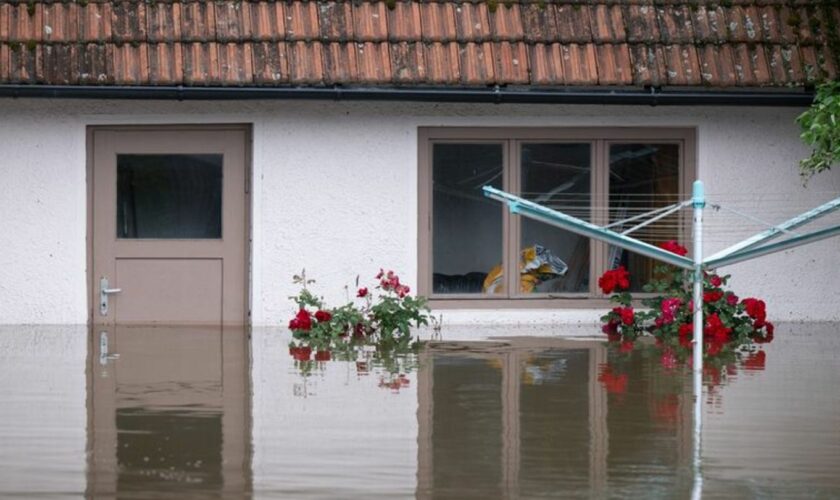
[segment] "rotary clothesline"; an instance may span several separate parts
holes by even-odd
[[[701,457],[702,417],[703,321],[703,275],[705,270],[740,262],[840,235],[840,224],[798,235],[792,231],[840,209],[840,198],[836,198],[817,207],[775,225],[739,210],[717,204],[708,206],[719,211],[723,210],[766,227],[760,232],[704,259],[702,254],[703,240],[703,217],[707,202],[702,181],[696,181],[693,186],[692,198],[663,207],[652,207],[647,212],[628,215],[628,211],[622,207],[620,220],[600,226],[588,221],[488,186],[483,187],[485,196],[506,204],[511,213],[549,224],[580,235],[605,242],[693,272],[693,330],[694,454],[695,481],[691,498],[700,498],[702,490]],[[672,253],[628,235],[664,220],[681,209],[693,207],[692,259]],[[776,242],[769,242],[783,235],[791,235],[786,239]],[[685,224],[672,224],[670,228],[684,228]],[[623,229],[625,225],[632,222],[637,224],[629,229]]]
[[[791,231],[840,209],[840,198],[836,198],[815,208],[775,225],[735,209],[726,209],[734,214],[764,225],[768,228],[705,259],[702,258],[703,227],[703,211],[707,204],[702,181],[695,181],[691,199],[663,207],[656,207],[644,213],[630,215],[622,220],[600,226],[580,218],[489,186],[482,187],[485,196],[507,204],[511,213],[542,222],[646,256],[694,272],[694,296],[697,309],[694,313],[695,353],[694,371],[702,370],[702,281],[703,271],[751,259],[840,235],[840,224],[802,234],[795,234]],[[660,221],[682,209],[690,206],[694,208],[693,259],[677,255],[628,234]],[[769,242],[784,234],[793,236],[778,242]],[[684,228],[684,224],[670,223],[669,229]],[[623,230],[623,226],[630,222],[636,222],[635,226]],[[714,204],[713,208],[720,210],[725,205]],[[622,228],[622,232],[611,230],[616,227]]]

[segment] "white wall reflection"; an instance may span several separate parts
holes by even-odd
[[[414,496],[417,470],[417,374],[408,374],[409,383],[398,391],[379,386],[379,376],[373,371],[367,375],[359,374],[354,363],[326,362],[322,371],[303,378],[296,369],[288,348],[290,336],[287,331],[257,328],[252,332],[253,416],[253,482],[257,496],[269,498],[281,495],[297,498],[393,498]]]
[[[86,425],[87,420],[85,367],[87,356],[87,329],[83,326],[0,326],[0,439],[0,497],[12,497],[24,494],[39,496],[78,496],[84,493],[86,484],[85,469]]]

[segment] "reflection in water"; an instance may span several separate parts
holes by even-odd
[[[196,329],[136,329],[107,331],[109,355],[100,360],[99,330],[90,338],[76,329],[0,329],[0,497],[162,497],[370,498],[633,497],[688,498],[692,487],[692,420],[691,375],[686,367],[675,366],[654,346],[640,346],[623,353],[603,342],[521,337],[479,342],[435,342],[387,361],[364,349],[352,358],[310,356],[306,370],[289,350],[290,335],[276,329],[257,330],[250,341],[243,332]],[[840,457],[840,340],[836,325],[786,325],[778,328],[776,342],[706,375],[702,472],[704,497],[838,497]],[[402,375],[398,391],[390,377]]]
[[[250,492],[250,439],[248,369],[248,338],[243,330],[214,328],[117,327],[109,330],[98,329],[91,333],[91,346],[99,351],[92,354],[88,396],[92,420],[88,433],[88,495],[204,494],[214,492],[242,495]]]

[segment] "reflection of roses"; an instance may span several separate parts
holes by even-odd
[[[322,351],[316,351],[314,359],[317,361],[328,361],[331,359],[331,355],[330,351],[326,350]]]
[[[757,351],[757,352],[750,354],[744,362],[743,365],[745,369],[750,370],[763,370],[765,367],[766,355],[764,351]]]
[[[609,394],[623,394],[627,391],[628,378],[628,374],[618,374],[614,373],[609,365],[602,365],[598,380],[604,387]]]
[[[668,394],[663,398],[654,401],[654,416],[655,420],[663,424],[670,425],[675,425],[679,420],[679,397],[675,394]]]
[[[677,365],[677,358],[675,352],[669,348],[665,348],[660,357],[660,363],[663,369],[670,371],[675,369]]]
[[[311,353],[311,347],[307,346],[296,347],[290,348],[290,353],[296,361],[309,361]]]

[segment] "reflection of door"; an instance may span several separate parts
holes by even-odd
[[[106,329],[98,328],[92,331],[88,377],[88,438],[87,497],[95,497],[212,496],[236,498],[247,497],[251,489],[250,408],[249,360],[247,331],[240,328],[202,327],[119,327]]]
[[[241,125],[210,128],[95,128],[90,133],[92,157],[91,181],[92,261],[91,289],[94,324],[220,324],[241,325],[247,321],[246,288],[247,211],[246,207],[247,129]]]

